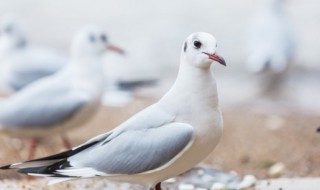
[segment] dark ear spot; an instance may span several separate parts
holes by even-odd
[[[100,37],[103,42],[107,42],[107,38],[106,35],[102,34]]]
[[[186,52],[187,48],[187,42],[185,42],[184,47],[184,52]]]

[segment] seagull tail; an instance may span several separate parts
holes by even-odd
[[[61,153],[50,156],[23,162],[7,165],[0,167],[0,170],[17,169],[32,169],[51,166],[57,163],[59,163],[65,160],[69,157],[78,153],[98,143],[98,141],[93,141],[93,142],[83,145]],[[20,172],[23,173],[25,172]]]
[[[48,185],[52,185],[63,182],[73,180],[77,178],[66,178],[60,177],[62,178],[58,177],[60,178],[53,178],[49,180]]]
[[[151,86],[155,85],[156,83],[157,85],[158,80],[156,79],[147,79],[143,80],[127,81],[119,81],[118,84],[119,88],[123,90],[133,90],[140,87]]]

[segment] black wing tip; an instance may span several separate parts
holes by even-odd
[[[39,173],[39,170],[43,168],[41,167],[37,167],[33,168],[23,168],[18,170],[18,173],[26,174],[31,173]]]
[[[319,126],[316,131],[316,132],[320,133],[320,126]]]
[[[121,90],[132,90],[136,88],[155,85],[158,83],[158,79],[148,79],[146,80],[129,81],[119,81],[117,85],[119,86]]]
[[[56,171],[60,169],[71,167],[70,162],[67,160],[62,160],[58,162],[51,165],[45,166],[36,167],[22,168],[18,170],[19,173],[28,174],[42,174],[51,175],[57,177],[65,177],[65,176],[58,174],[56,174]]]
[[[0,170],[5,170],[12,169],[11,166],[13,165],[9,164],[11,165],[7,165],[0,167]]]

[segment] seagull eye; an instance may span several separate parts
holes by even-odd
[[[200,48],[202,44],[200,44],[202,43],[198,41],[194,41],[194,45],[198,50]]]
[[[106,35],[102,34],[100,37],[103,42],[106,42],[107,40],[107,39]]]

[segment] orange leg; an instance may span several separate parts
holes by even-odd
[[[155,190],[161,190],[161,182],[160,182],[155,186]]]
[[[29,151],[28,160],[30,160],[34,159],[36,150],[37,147],[39,142],[38,141],[37,139],[32,139],[28,142],[30,143],[30,147]]]

